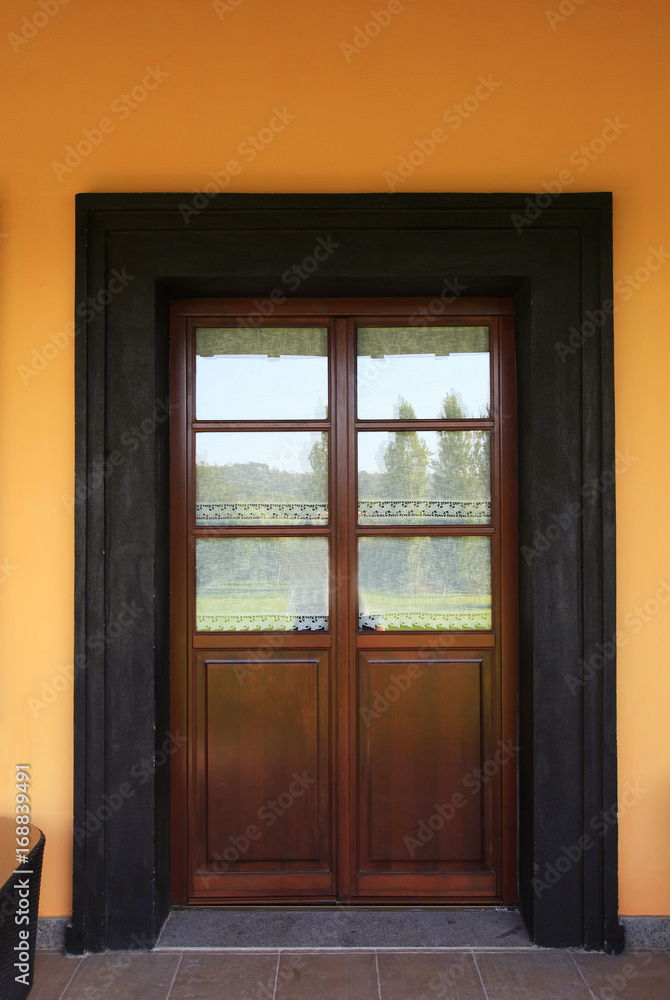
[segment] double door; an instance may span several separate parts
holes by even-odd
[[[514,345],[510,303],[502,300],[463,300],[438,317],[420,300],[341,300],[258,302],[226,300],[173,303],[171,326],[171,596],[172,726],[186,736],[185,749],[173,763],[173,901],[178,903],[323,902],[514,902],[516,894],[516,535]]]

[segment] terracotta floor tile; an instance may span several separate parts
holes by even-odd
[[[574,954],[574,958],[588,984],[598,1000],[646,1000],[670,1000],[670,959],[667,954],[647,951],[638,953],[627,953],[621,956],[610,956],[599,954]]]
[[[269,1000],[273,997],[277,968],[278,953],[186,953],[179,968],[169,1000]]]
[[[489,952],[476,954],[476,960],[482,977],[488,1000],[593,1000],[568,952],[562,951],[538,950],[540,951],[499,953]]]
[[[374,953],[332,953],[310,954],[283,952],[281,958],[277,985],[276,1000],[379,1000],[375,958]]]
[[[394,953],[380,952],[378,956],[382,1000],[467,1000],[486,1000],[472,955],[466,952]]]
[[[77,971],[82,960],[81,958],[71,958],[64,955],[60,951],[37,950],[35,958],[35,968],[30,1000],[58,1000],[61,996],[66,987]]]
[[[62,1000],[140,1000],[166,1000],[181,956],[177,954],[134,952],[130,952],[89,955],[85,957]]]

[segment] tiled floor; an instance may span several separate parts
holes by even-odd
[[[57,952],[38,951],[36,960],[35,979],[29,1000],[246,1000],[616,1000],[670,1000],[670,952],[635,952],[617,957],[559,950],[463,950],[420,951],[372,950],[328,952],[270,951],[263,952],[169,951],[111,953],[74,959]]]

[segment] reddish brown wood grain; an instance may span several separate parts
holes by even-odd
[[[360,655],[361,725],[361,869],[400,861],[406,871],[428,863],[437,871],[442,861],[482,861],[482,797],[464,784],[464,776],[471,775],[482,763],[482,661],[474,655],[471,659],[434,659],[417,653]]]

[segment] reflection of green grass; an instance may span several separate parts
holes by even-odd
[[[449,629],[449,617],[464,614],[488,615],[488,621],[479,627],[483,629],[491,628],[491,598],[489,594],[420,594],[404,595],[396,593],[375,592],[369,591],[364,594],[361,603],[366,613],[379,616],[379,625],[384,627],[387,631],[436,631],[436,626],[422,628],[416,621],[410,626],[395,626],[384,620],[386,616],[397,614],[437,615],[446,618],[443,628]],[[452,628],[462,628],[461,624],[455,623]]]
[[[246,586],[241,590],[233,585],[217,588],[216,592],[200,594],[197,599],[197,617],[207,617],[234,615],[285,615],[300,614],[301,610],[290,599],[290,589],[286,584],[273,588],[258,584]],[[452,615],[491,612],[491,597],[486,594],[412,595],[390,594],[382,592],[367,592],[362,602],[364,613],[380,615],[380,625],[385,614],[404,613]],[[391,631],[407,631],[406,627],[398,629],[387,626]],[[411,631],[422,631],[421,627],[415,626]]]
[[[197,613],[202,616],[246,614],[281,614],[288,613],[289,589],[286,585],[274,588],[260,586],[246,586],[242,589],[231,586],[218,588],[216,593],[202,594],[197,595]],[[297,609],[291,609],[293,613]]]
[[[365,591],[363,603],[371,608],[383,608],[388,611],[416,610],[428,613],[449,610],[455,612],[473,610],[484,611],[491,608],[491,598],[489,594],[411,594],[407,595],[377,591]]]

